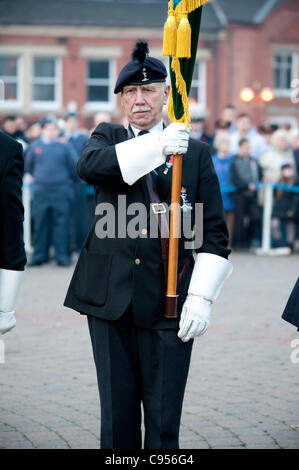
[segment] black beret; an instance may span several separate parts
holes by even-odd
[[[263,124],[258,127],[259,132],[265,134],[271,134],[277,130],[278,128],[278,126],[274,124]]]
[[[51,116],[46,116],[40,121],[40,125],[42,129],[46,124],[47,124],[51,123],[56,125],[58,128],[58,120],[55,118]]]
[[[229,129],[230,127],[230,122],[222,119],[218,119],[220,120],[216,120],[215,124],[215,128],[218,129]]]
[[[138,41],[135,46],[132,53],[132,60],[123,67],[119,75],[115,86],[114,93],[117,94],[127,85],[142,85],[157,82],[165,82],[167,75],[167,71],[162,61],[152,57],[148,56],[149,51],[147,41]]]
[[[73,111],[74,112],[66,112],[68,113],[64,114],[63,119],[66,120],[70,117],[79,117],[79,114],[77,112]]]

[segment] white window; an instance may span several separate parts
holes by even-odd
[[[0,107],[5,108],[16,108],[21,106],[21,82],[20,78],[21,74],[21,58],[17,56],[8,56],[0,55],[0,78],[1,86]]]
[[[34,108],[47,109],[54,109],[59,107],[61,103],[61,64],[60,59],[48,57],[34,57],[33,60],[32,94],[32,105]]]
[[[291,91],[291,84],[292,80],[296,77],[296,55],[291,52],[279,52],[274,55],[274,86],[275,96],[289,96]]]
[[[206,62],[203,60],[198,60],[195,65],[193,74],[192,85],[189,94],[190,104],[193,104],[197,106],[199,110],[203,112],[206,108]]]
[[[92,109],[111,109],[114,104],[114,100],[113,89],[115,73],[114,66],[114,62],[110,60],[94,59],[87,59],[87,76],[86,80],[87,92],[87,108]]]

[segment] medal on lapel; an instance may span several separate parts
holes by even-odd
[[[171,167],[173,166],[173,155],[171,155],[169,161],[165,163],[166,168],[165,169],[162,173],[166,175]]]
[[[182,200],[181,211],[186,212],[192,210],[192,206],[190,202],[188,200],[187,192],[186,188],[182,186],[181,189],[181,198]]]

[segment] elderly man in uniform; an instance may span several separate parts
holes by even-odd
[[[16,321],[14,311],[16,299],[26,262],[26,256],[23,239],[23,224],[24,210],[22,202],[22,180],[24,167],[23,152],[22,145],[14,139],[0,131],[0,219],[1,223],[0,234],[0,337],[15,327]]]
[[[204,333],[210,324],[210,307],[232,269],[229,260],[228,237],[218,183],[207,145],[190,138],[183,123],[174,123],[165,128],[162,119],[163,106],[168,101],[169,87],[165,82],[167,74],[164,63],[148,55],[147,43],[140,42],[135,45],[131,61],[121,70],[114,91],[121,94],[121,105],[129,124],[128,130],[120,125],[103,123],[96,128],[83,151],[77,166],[80,177],[94,186],[97,205],[95,219],[77,263],[68,291],[64,305],[87,315],[97,373],[101,407],[101,447],[107,449],[138,449],[142,448],[141,429],[141,402],[143,406],[145,431],[144,448],[151,449],[178,448],[180,420],[184,393],[189,367],[193,338]],[[203,203],[203,242],[194,259],[191,248],[186,248],[184,235],[179,240],[178,282],[178,317],[173,319],[165,318],[165,275],[162,237],[150,237],[150,211],[158,212],[153,192],[165,204],[170,205],[171,187],[171,158],[172,154],[184,154],[182,175],[183,201],[193,207],[198,203]],[[147,210],[147,218],[137,237],[130,237],[126,230],[135,213],[129,205],[141,202]],[[115,236],[102,237],[99,228],[106,216],[100,218],[106,203],[115,209]],[[160,218],[165,213],[160,208]]]

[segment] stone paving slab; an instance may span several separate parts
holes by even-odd
[[[292,363],[290,357],[292,352],[291,341],[299,337],[294,327],[283,321],[280,317],[290,292],[299,274],[299,256],[273,257],[259,257],[249,254],[232,253],[231,259],[234,265],[234,271],[213,308],[211,325],[207,333],[195,341],[183,410],[180,442],[182,449],[246,449],[299,448],[299,363]],[[86,318],[63,307],[64,296],[74,267],[62,268],[51,264],[35,268],[27,268],[16,307],[17,327],[3,337],[5,348],[5,363],[0,365],[0,448],[99,449],[100,416],[96,376]]]

